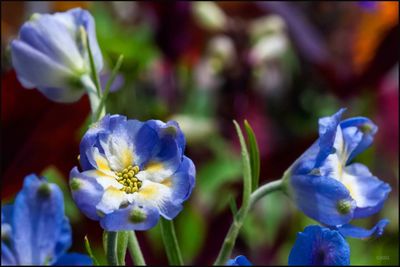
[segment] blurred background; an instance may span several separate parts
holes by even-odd
[[[398,179],[399,98],[399,46],[398,2],[327,2],[176,2],[168,4],[148,2],[14,2],[1,1],[1,150],[2,204],[12,201],[22,185],[23,177],[32,172],[43,175],[61,186],[65,194],[67,212],[73,227],[73,251],[84,252],[83,238],[86,234],[103,264],[101,243],[102,231],[98,223],[83,217],[71,199],[67,184],[69,171],[76,165],[80,139],[87,128],[89,119],[89,103],[86,95],[75,104],[58,104],[51,102],[36,90],[26,90],[19,84],[11,64],[9,42],[18,36],[19,27],[34,13],[63,11],[76,7],[88,9],[95,18],[97,36],[105,61],[102,77],[104,81],[121,53],[125,57],[121,70],[107,104],[107,111],[142,120],[152,119],[177,120],[186,135],[188,145],[186,153],[195,163],[197,170],[196,188],[182,211],[174,221],[185,264],[213,264],[232,220],[229,204],[233,198],[240,207],[242,185],[240,151],[232,120],[242,123],[246,118],[255,131],[261,154],[261,184],[279,178],[290,164],[318,137],[317,124],[319,117],[333,114],[341,107],[348,107],[344,117],[367,116],[380,126],[373,145],[354,160],[367,165],[373,174],[391,185],[392,191],[381,212],[369,218],[352,221],[357,225],[370,228],[381,218],[388,218],[390,222],[381,238],[365,240],[349,239],[352,265],[398,265],[399,233]],[[286,196],[277,192],[260,201],[247,219],[238,239],[232,256],[244,254],[256,265],[286,265],[289,253],[298,232],[308,225],[316,223],[298,211]],[[147,264],[167,264],[159,229],[157,225],[153,230],[137,233]]]

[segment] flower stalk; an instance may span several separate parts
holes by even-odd
[[[234,220],[229,229],[214,265],[224,265],[230,257],[238,235],[246,217],[251,208],[260,199],[268,194],[282,189],[283,179],[273,181],[262,186],[253,192],[250,196],[250,200],[248,205],[242,205],[238,212],[234,218]]]
[[[169,264],[182,266],[183,262],[178,242],[176,236],[173,221],[162,218],[161,217],[160,223],[161,221],[161,227],[162,237],[167,256],[168,258]]]
[[[106,254],[108,264],[112,266],[116,266],[118,265],[117,248],[117,238],[118,232],[113,232],[109,231],[111,232],[107,232],[107,236],[106,247],[107,245]]]
[[[135,233],[134,231],[129,231],[128,234],[128,248],[133,261],[136,266],[141,265],[146,265],[142,252]]]

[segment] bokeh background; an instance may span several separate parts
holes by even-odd
[[[86,234],[103,264],[101,240],[102,230],[99,225],[80,214],[70,197],[67,185],[69,170],[76,165],[80,138],[88,126],[89,104],[86,96],[75,104],[57,104],[49,101],[36,90],[26,90],[19,84],[11,64],[9,42],[18,36],[18,28],[35,12],[43,13],[61,11],[76,7],[88,8],[95,18],[98,41],[105,59],[104,80],[121,53],[125,59],[107,106],[107,111],[142,120],[155,118],[163,120],[176,119],[188,138],[187,154],[196,164],[197,178],[194,192],[175,221],[177,233],[186,264],[212,264],[233,218],[229,205],[232,198],[240,205],[242,187],[239,145],[232,121],[248,120],[254,129],[261,152],[261,184],[279,178],[285,170],[317,137],[317,119],[332,114],[342,107],[348,107],[345,117],[368,116],[379,126],[374,145],[354,160],[367,164],[373,174],[391,185],[392,191],[381,212],[367,219],[352,221],[358,226],[371,227],[381,218],[388,218],[390,222],[381,238],[365,240],[349,239],[351,247],[351,265],[398,265],[399,234],[398,175],[399,46],[398,2],[246,2],[178,2],[166,4],[147,2],[14,2],[1,1],[1,8],[1,160],[2,204],[13,200],[22,185],[23,177],[32,172],[44,175],[64,188],[66,211],[72,223],[74,240],[72,250],[84,252],[83,238]],[[285,264],[297,233],[307,225],[316,223],[299,212],[284,194],[274,193],[263,199],[247,219],[236,243],[233,256],[244,254],[257,265]],[[166,264],[159,226],[137,234],[148,264]]]

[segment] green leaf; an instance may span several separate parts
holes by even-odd
[[[48,166],[45,170],[44,169],[40,175],[40,176],[44,176],[49,182],[57,184],[60,188],[63,194],[64,198],[64,202],[65,212],[71,223],[76,223],[81,220],[82,216],[74,202],[71,196],[68,184],[67,184],[66,180],[61,172],[54,166]]]
[[[89,256],[92,260],[94,265],[97,266],[99,266],[99,262],[98,261],[93,254],[89,241],[86,235],[84,238],[85,243],[85,247],[87,252]]]
[[[124,266],[125,264],[125,260],[126,252],[128,244],[128,232],[126,231],[119,231],[117,235],[117,255],[118,265],[120,265]]]
[[[251,166],[252,182],[252,191],[256,190],[258,186],[259,182],[260,168],[260,161],[259,150],[256,138],[254,132],[249,123],[245,119],[244,123],[245,129],[247,133],[247,138],[249,146],[250,162]]]
[[[249,154],[247,148],[246,143],[244,139],[243,134],[240,127],[236,121],[234,120],[233,122],[235,126],[240,142],[241,146],[242,163],[243,173],[243,198],[242,205],[243,207],[247,207],[249,203],[252,186],[252,179],[250,161]]]
[[[229,204],[233,217],[235,217],[237,213],[238,210],[237,207],[235,199],[232,194],[231,196],[230,194],[229,199]]]

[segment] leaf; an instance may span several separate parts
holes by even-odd
[[[243,197],[242,206],[245,207],[249,204],[250,196],[252,188],[252,179],[250,161],[249,155],[245,141],[240,127],[236,121],[234,120],[233,122],[235,126],[240,142],[241,146],[242,164],[243,172]]]
[[[237,213],[238,210],[237,207],[235,200],[236,199],[232,196],[234,195],[230,195],[229,198],[229,203],[230,207],[233,217],[235,217]]]
[[[92,250],[90,246],[89,240],[88,240],[87,236],[84,237],[85,247],[87,252],[89,256],[92,260],[94,265],[97,266],[99,266],[99,262],[98,261],[93,254]]]
[[[247,134],[247,138],[249,146],[250,161],[252,178],[252,191],[256,190],[258,186],[259,182],[260,168],[260,159],[259,150],[256,138],[254,132],[249,123],[245,119],[244,124]]]

